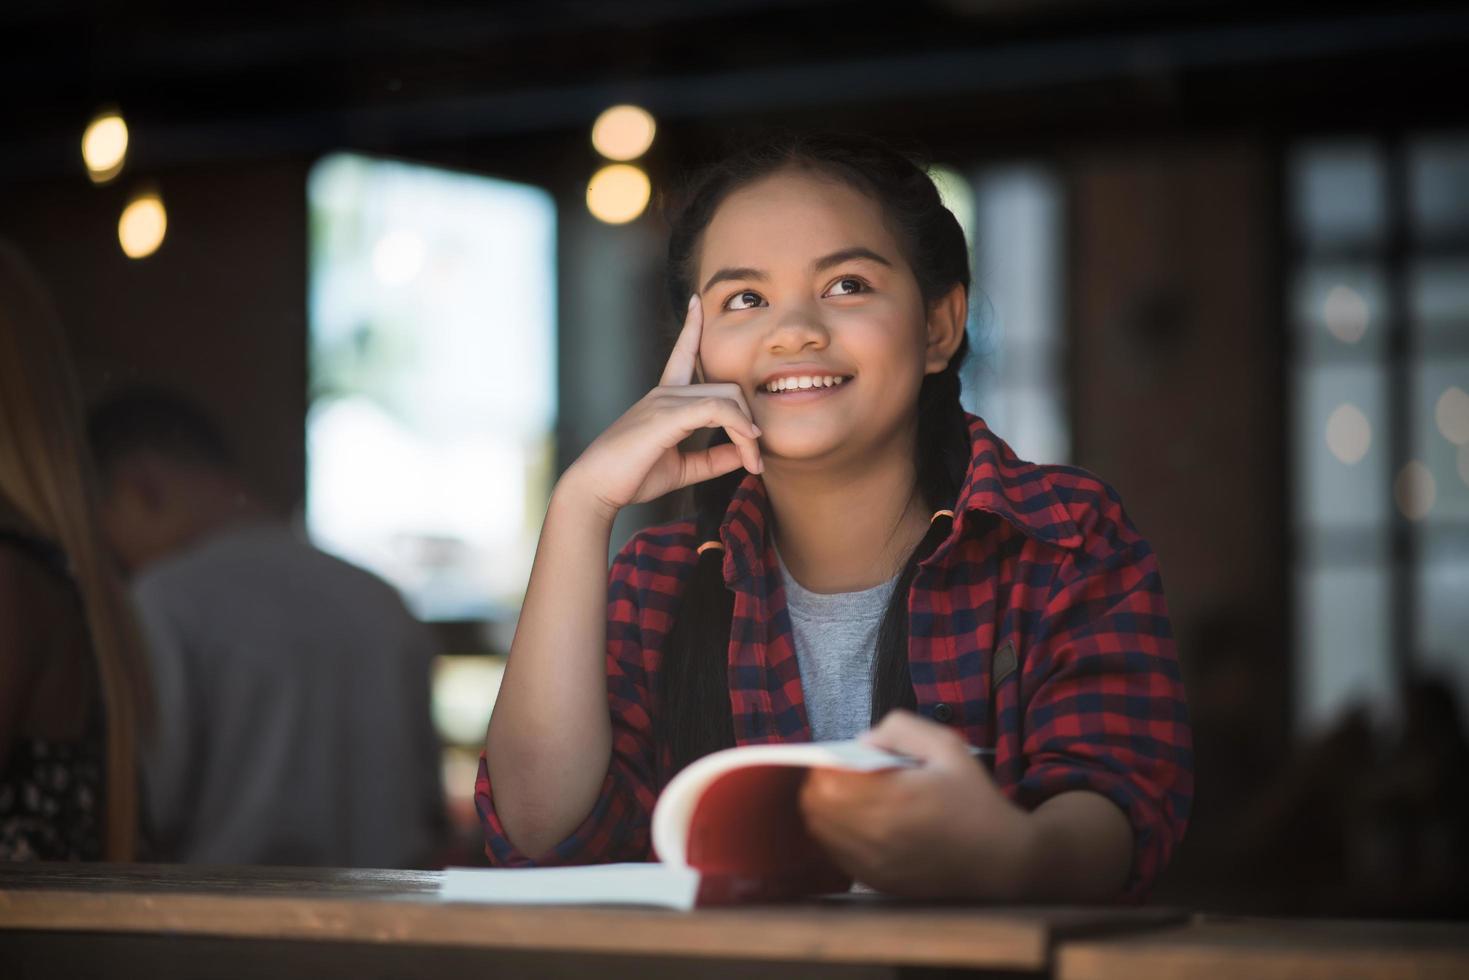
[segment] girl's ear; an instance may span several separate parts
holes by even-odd
[[[967,293],[962,285],[956,283],[946,294],[929,307],[927,325],[925,374],[935,374],[944,370],[963,340],[967,322]]]

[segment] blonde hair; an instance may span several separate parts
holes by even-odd
[[[111,861],[129,861],[135,856],[139,805],[136,757],[141,732],[152,731],[153,701],[146,663],[127,599],[107,557],[98,525],[94,479],[84,440],[79,393],[57,317],[37,277],[15,248],[0,240],[0,495],[29,525],[27,529],[62,547],[80,594],[105,701],[107,742],[104,856]]]

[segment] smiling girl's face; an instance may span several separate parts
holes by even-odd
[[[944,369],[953,350],[931,340],[928,312],[916,280],[876,201],[841,181],[799,170],[786,170],[744,187],[726,197],[703,234],[696,284],[705,311],[700,356],[706,382],[736,382],[744,392],[762,436],[762,454],[773,460],[813,460],[860,453],[888,445],[912,430],[923,375]]]

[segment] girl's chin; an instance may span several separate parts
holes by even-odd
[[[835,427],[791,427],[773,425],[768,428],[762,425],[763,433],[760,443],[763,454],[781,462],[797,463],[828,458],[851,443],[846,432],[835,431]]]

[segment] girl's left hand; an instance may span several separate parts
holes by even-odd
[[[983,765],[970,754],[967,745],[953,730],[907,711],[894,711],[861,738],[877,747],[921,760],[920,767],[872,773],[857,773],[824,769],[812,770],[803,785],[800,802],[810,832],[842,870],[874,889],[897,895],[1008,900],[1022,898],[1030,837],[1029,814],[1002,794]]]

